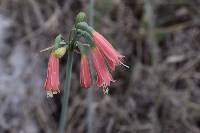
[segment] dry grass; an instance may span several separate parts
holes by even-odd
[[[114,45],[118,49],[126,56],[125,63],[129,65],[130,69],[119,67],[114,75],[117,82],[110,87],[110,96],[104,96],[100,89],[95,89],[95,98],[92,106],[95,112],[94,133],[99,133],[103,132],[108,133],[177,133],[196,133],[200,132],[200,49],[200,26],[199,13],[200,3],[196,0],[188,2],[173,4],[168,4],[157,1],[153,3],[129,0],[114,0],[110,1],[106,4],[99,4],[106,1],[96,0],[95,25],[98,31],[105,35]],[[4,131],[17,132],[21,131],[28,132],[55,132],[57,127],[60,109],[60,94],[53,99],[46,99],[41,92],[45,73],[46,61],[47,54],[38,55],[40,49],[47,47],[52,43],[56,34],[61,33],[66,37],[72,25],[74,17],[80,10],[87,11],[87,3],[76,0],[59,0],[55,1],[49,0],[0,0],[0,12],[12,20],[11,33],[8,44],[12,46],[7,58],[13,56],[12,50],[17,47],[26,53],[28,51],[26,64],[29,68],[25,73],[22,71],[24,78],[19,77],[19,82],[26,82],[19,85],[18,88],[24,88],[25,96],[20,93],[18,105],[12,98],[14,94],[0,94],[2,99],[0,113],[1,114],[0,130]],[[80,89],[79,82],[79,63],[77,61],[73,68],[74,72],[72,76],[72,88],[70,100],[69,123],[66,129],[68,133],[82,132],[86,132],[86,128],[87,100],[86,102],[87,91]],[[65,63],[65,57],[62,62],[64,68]],[[80,60],[77,55],[74,60]],[[10,116],[4,115],[5,111]]]

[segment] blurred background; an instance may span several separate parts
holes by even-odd
[[[88,90],[82,89],[79,84],[79,69],[80,55],[76,54],[74,60],[72,79],[72,84],[70,96],[68,116],[68,122],[66,126],[66,133],[200,133],[200,9],[200,0],[194,0],[95,0],[93,13],[89,12],[89,0],[0,0],[0,133],[56,133],[58,128],[61,105],[60,101],[62,93],[57,95],[53,98],[47,98],[43,88],[43,84],[45,79],[49,52],[39,53],[40,50],[53,44],[55,36],[60,33],[67,38],[74,22],[74,18],[79,11],[84,11],[88,14],[94,14],[94,25],[95,29],[104,35],[113,45],[117,49],[126,56],[124,63],[131,67],[128,69],[121,66],[112,75],[117,81],[110,86],[110,95],[104,95],[102,90],[94,86],[91,91],[93,96],[92,101]],[[65,75],[65,68],[67,56],[61,60],[61,78],[63,82]]]

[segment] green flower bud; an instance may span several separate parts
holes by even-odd
[[[86,20],[86,14],[83,12],[79,12],[79,13],[76,17],[75,24],[77,24],[81,22],[85,22]]]
[[[63,41],[62,36],[61,34],[60,34],[56,36],[54,44],[55,45],[55,49],[59,48],[60,47],[60,43]]]
[[[92,34],[92,32],[96,31],[95,30],[85,22],[79,22],[76,26],[77,29],[80,29],[89,33]]]
[[[53,51],[53,54],[58,58],[59,58],[63,57],[66,52],[67,48],[65,47],[59,47],[61,48],[57,48],[57,49]]]

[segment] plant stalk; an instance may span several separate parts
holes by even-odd
[[[64,83],[64,93],[62,99],[62,106],[60,118],[59,127],[59,133],[64,133],[65,131],[65,127],[67,120],[68,117],[67,116],[69,100],[70,93],[71,81],[72,70],[73,58],[73,53],[72,51],[68,51],[67,67],[66,68],[66,79]]]

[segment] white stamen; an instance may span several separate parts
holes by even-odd
[[[131,68],[129,66],[122,63],[121,63],[124,67],[129,68]]]
[[[105,95],[109,95],[109,88],[104,86],[103,87],[103,92]]]
[[[56,94],[59,92],[55,91],[51,93]]]
[[[52,98],[53,97],[53,93],[51,91],[47,91],[47,98]]]

